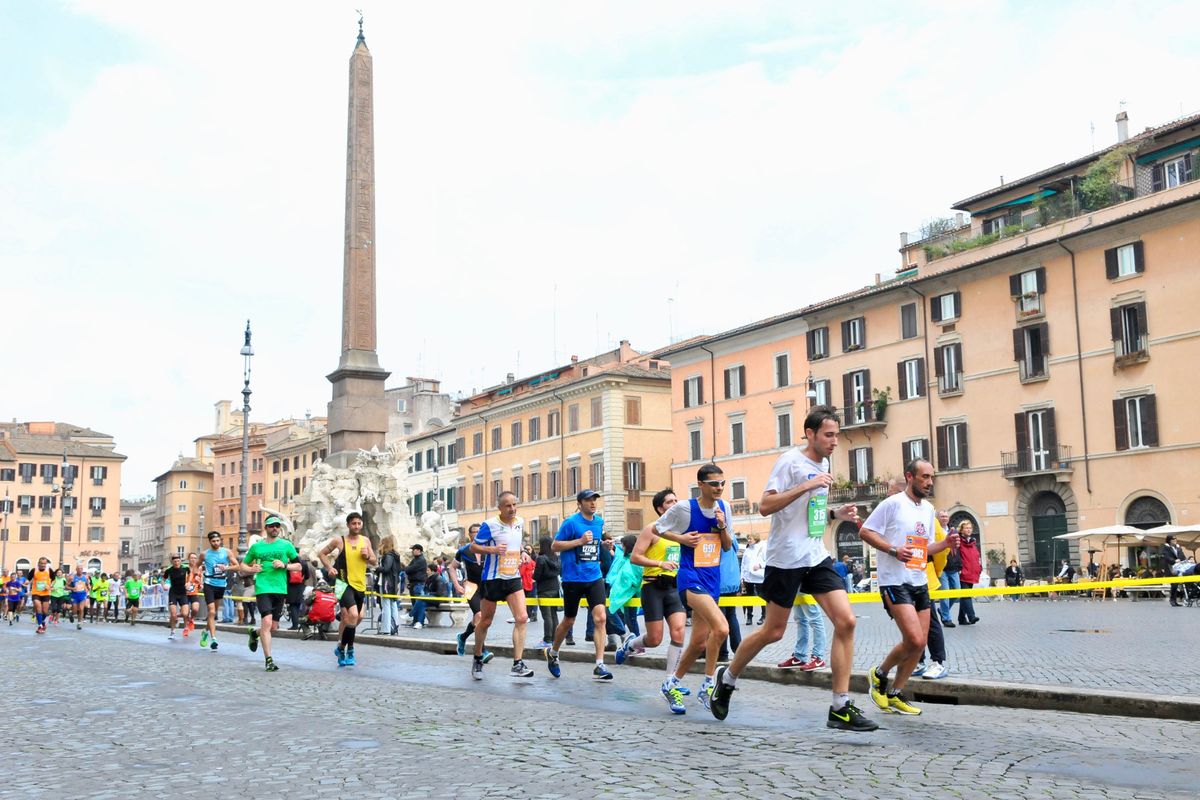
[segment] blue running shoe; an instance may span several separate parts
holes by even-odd
[[[677,684],[672,685],[672,681],[668,680],[663,682],[661,687],[661,691],[668,704],[670,711],[677,715],[681,715],[686,714],[686,708],[684,704],[684,694],[680,691],[681,687]]]
[[[346,649],[345,660],[345,666],[352,666],[356,665],[355,655],[353,646],[351,646]]]
[[[466,652],[466,634],[461,632],[456,636],[457,648],[457,654],[460,656],[465,656]]]
[[[627,635],[622,644],[615,652],[615,661],[617,665],[622,665],[631,653],[631,644],[637,637],[631,633]]]
[[[597,664],[593,671],[593,679],[600,681],[609,681],[613,680],[613,674],[609,671],[605,665]]]
[[[346,660],[346,655],[343,648],[340,644],[335,647],[334,652],[337,659],[337,663],[339,667],[343,667],[347,665]]]
[[[561,670],[558,656],[549,649],[547,648],[544,653],[547,663],[548,670],[553,677],[558,678],[561,674]]]

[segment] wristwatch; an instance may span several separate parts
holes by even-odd
[[[891,557],[896,558],[898,557],[898,552],[897,548],[893,546],[889,548],[888,553]]]

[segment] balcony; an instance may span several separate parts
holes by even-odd
[[[1059,444],[1049,449],[1035,451],[1031,448],[1010,452],[1001,452],[1002,475],[1011,480],[1027,477],[1051,474],[1056,475],[1059,482],[1066,482],[1073,471],[1071,447]]]
[[[840,487],[834,487],[829,491],[828,502],[832,504],[856,503],[874,505],[887,497],[888,488],[886,483],[861,483]]]
[[[963,391],[962,384],[963,383],[961,370],[938,376],[938,390],[939,396],[953,396],[962,394]]]
[[[886,426],[885,415],[886,404],[873,401],[864,401],[845,406],[841,408],[842,421],[841,426],[842,430],[878,428]]]
[[[1019,361],[1019,371],[1020,379],[1022,383],[1034,382],[1048,379],[1047,363],[1044,356],[1030,358],[1026,358]]]
[[[1122,367],[1143,362],[1149,360],[1148,343],[1148,338],[1145,334],[1136,336],[1124,336],[1120,339],[1113,342],[1115,363],[1116,367]]]

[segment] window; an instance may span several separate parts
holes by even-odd
[[[640,426],[642,423],[642,414],[641,401],[640,397],[633,396],[631,397],[625,397],[625,425],[630,426]]]
[[[197,487],[199,491],[205,491],[206,487],[205,481],[203,480],[199,480],[198,483],[198,487]]]
[[[177,513],[186,513],[187,509],[187,504],[177,504]]]
[[[40,540],[44,542],[50,541],[51,535],[51,526],[40,526]]]
[[[967,428],[966,423],[954,423],[936,427],[938,456],[938,470],[945,471],[966,469],[969,465],[967,447]]]
[[[788,353],[782,353],[775,356],[775,388],[782,388],[790,385],[790,357]]]
[[[221,499],[225,499],[226,495],[226,486],[225,488],[224,486],[220,488],[220,497]]]
[[[813,386],[817,396],[814,400],[814,405],[831,405],[831,381],[827,379],[814,380]]]
[[[865,317],[857,317],[841,322],[842,344],[843,353],[858,350],[865,347]]]
[[[740,421],[730,423],[730,453],[733,455],[744,453],[744,422]]]
[[[448,460],[451,465],[456,464],[459,459],[465,455],[465,437],[459,437],[448,447]]]
[[[733,501],[742,500],[746,500],[746,482],[743,480],[732,480],[730,483],[730,499]]]
[[[578,404],[573,404],[567,407],[568,415],[568,433],[576,433],[580,428],[580,410]]]
[[[272,462],[272,473],[277,475],[280,471],[280,461],[277,459]],[[224,466],[222,463],[222,475],[226,474],[225,473]]]
[[[603,401],[602,397],[593,397],[590,401],[590,409],[591,427],[601,427],[603,424]]]
[[[1047,373],[1048,339],[1048,325],[1043,323],[1015,329],[1013,333],[1014,339],[1014,360],[1019,361],[1020,375],[1022,381],[1046,377]]]
[[[828,331],[828,327],[820,327],[807,332],[806,337],[808,357],[810,361],[828,357],[829,353]]]
[[[865,447],[850,450],[849,464],[850,482],[857,484],[863,484],[872,482],[874,478],[873,471],[873,449]]]
[[[692,485],[689,490],[689,494],[691,498],[695,499],[699,498],[701,493],[698,485]]]
[[[944,323],[955,320],[961,315],[961,294],[957,292],[952,292],[933,297],[931,301],[931,319],[935,322]]]
[[[1192,154],[1188,153],[1180,157],[1154,165],[1152,169],[1152,190],[1157,191],[1178,186],[1191,180],[1193,171],[1193,161]]]
[[[561,436],[561,423],[560,412],[556,410],[548,412],[547,417],[547,437],[552,437]]]
[[[905,400],[925,396],[925,367],[923,358],[915,358],[899,362],[898,366],[899,400]]]
[[[1158,446],[1158,427],[1156,403],[1156,396],[1151,394],[1113,400],[1116,444],[1116,450],[1135,449]]]
[[[1111,280],[1137,274],[1144,272],[1144,248],[1141,240],[1132,243],[1105,250],[1106,277]]]
[[[447,465],[446,458],[446,447],[440,444],[436,449],[436,465],[439,467]]]
[[[929,459],[930,457],[929,453],[928,440],[924,439],[917,439],[908,441],[902,443],[902,467],[907,465],[911,461],[918,458]]]
[[[302,492],[301,482],[301,478],[298,477],[293,479],[293,497],[298,495]]]
[[[1146,321],[1146,306],[1144,302],[1138,302],[1110,309],[1111,334],[1115,349],[1115,355],[1118,360],[1139,360],[1148,354],[1148,341]]]
[[[41,464],[39,467],[39,473],[42,478],[44,484],[52,484],[58,473],[58,466],[55,464]]]
[[[15,482],[16,478],[16,470],[12,469],[0,469],[0,481],[7,482]]]
[[[580,466],[570,466],[567,471],[567,496],[575,496],[582,488],[580,484]]]
[[[31,495],[20,495],[17,499],[17,504],[22,515],[29,515],[34,504],[34,497]]]
[[[19,471],[22,483],[32,483],[34,475],[36,474],[36,465],[32,463],[21,463],[19,466]]]
[[[523,477],[519,475],[514,475],[511,480],[511,491],[516,497],[516,501],[519,503],[524,500],[523,491]]]
[[[472,449],[473,455],[480,455],[483,451],[483,431],[473,433],[472,439]]]
[[[290,459],[286,458],[282,460],[282,472],[290,472]],[[231,469],[231,474],[237,470],[232,469],[235,465],[231,465]]]
[[[405,398],[398,398],[396,404],[396,411],[399,413],[407,413],[408,409],[408,400]]]
[[[52,495],[38,496],[38,506],[43,516],[50,516],[57,505],[56,497]]]
[[[1053,408],[1015,413],[1016,467],[1019,472],[1035,472],[1044,471],[1057,461],[1056,455],[1056,428]]]
[[[106,498],[100,497],[94,497],[89,499],[89,505],[92,517],[100,517],[106,506]]]
[[[599,491],[603,491],[605,470],[604,465],[602,461],[596,461],[591,464],[590,471],[590,485],[592,489]]]
[[[553,499],[562,496],[561,478],[562,479],[561,471],[557,469],[553,469],[547,472],[548,491],[546,499]]]
[[[792,425],[790,413],[779,413],[777,416],[777,447],[790,447],[792,444]]]
[[[492,451],[497,451],[501,449],[502,445],[502,432],[500,426],[496,426],[491,429],[491,447]]]
[[[871,391],[869,374],[868,370],[859,370],[843,375],[844,419],[844,425],[863,424],[873,419],[873,407],[871,401]]]
[[[626,512],[626,530],[630,532],[640,532],[644,525],[643,513],[642,509],[628,509]]]
[[[518,419],[511,424],[511,435],[510,446],[514,447],[519,446],[522,442],[523,423]]]
[[[176,527],[176,533],[181,536],[186,535],[187,527],[185,524],[178,524]]]
[[[107,477],[108,470],[106,466],[94,466],[90,468],[90,474],[93,484],[98,486],[103,484]]]
[[[447,510],[456,510],[457,494],[457,487],[451,486],[445,490],[445,502]]]
[[[1017,316],[1022,318],[1037,315],[1044,313],[1042,297],[1046,290],[1045,267],[1038,268],[1009,276],[1010,294],[1017,302]]]
[[[413,516],[419,518],[424,512],[424,493],[415,493],[411,499],[413,506]],[[494,494],[498,494],[498,490],[494,489]],[[492,505],[496,505],[494,501]]]
[[[542,485],[542,474],[539,472],[532,472],[529,477],[529,495],[528,499],[531,501],[537,501],[541,499]]]
[[[689,442],[689,460],[696,461],[701,460],[703,456],[702,453],[701,429],[691,429],[688,434]]]
[[[688,378],[684,381],[683,390],[683,407],[686,408],[697,406],[703,404],[704,400],[703,395],[703,381],[702,377],[697,375]]]
[[[939,394],[945,395],[962,393],[962,364],[961,343],[953,343],[934,349],[935,371],[938,382]]]
[[[64,484],[73,485],[79,474],[80,467],[76,465],[63,465],[62,471]]]
[[[413,470],[420,473],[424,468],[424,451],[417,451],[413,456]]]
[[[19,528],[19,541],[29,541],[30,537],[30,526],[26,525],[20,525]]]
[[[623,487],[626,492],[638,492],[645,490],[645,471],[644,462],[639,459],[625,459],[623,463]]]
[[[499,496],[503,489],[502,479],[496,478],[491,481],[491,494],[489,506],[494,507],[497,505]],[[418,494],[417,497],[422,496]]]
[[[483,509],[483,489],[482,482],[475,482],[472,487],[472,509]]]
[[[741,365],[724,369],[724,383],[725,399],[734,399],[745,395],[745,367]]]
[[[901,323],[901,339],[907,339],[918,337],[917,314],[917,303],[903,304],[900,309]]]
[[[540,441],[541,435],[540,429],[541,427],[541,417],[531,417],[528,421],[528,439],[530,443]]]

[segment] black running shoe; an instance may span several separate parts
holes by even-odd
[[[265,659],[265,671],[272,672],[279,671],[279,668],[273,660],[273,659],[269,657]]]
[[[869,732],[878,729],[878,724],[865,716],[851,701],[846,704],[841,710],[835,710],[830,706],[827,721],[827,727],[842,730],[858,732]]]
[[[737,687],[724,682],[723,678],[727,670],[727,666],[720,666],[714,676],[714,684],[710,699],[710,711],[717,720],[725,720],[728,714],[730,697]]]
[[[259,642],[259,633],[257,629],[252,628],[248,630],[248,647],[251,652],[255,652],[258,650]]]

